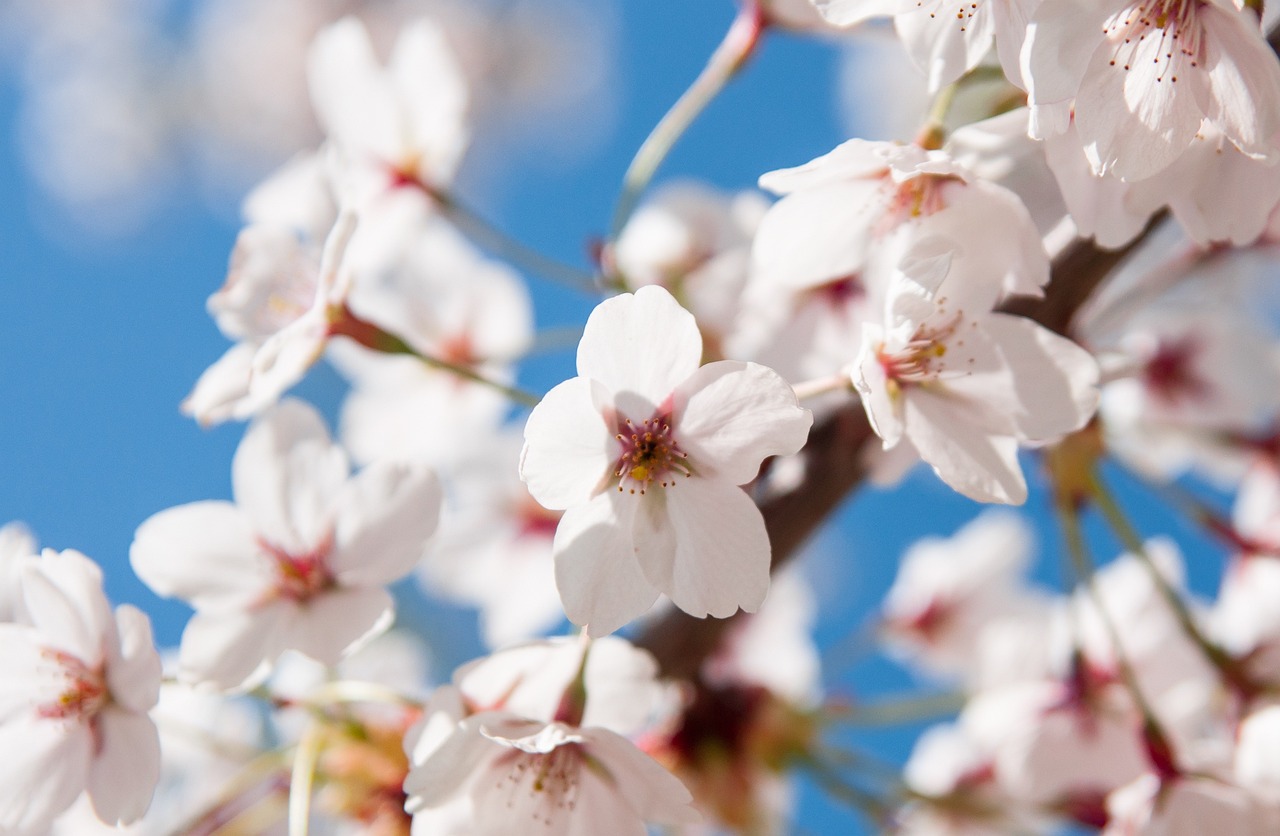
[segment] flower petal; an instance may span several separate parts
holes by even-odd
[[[933,393],[918,387],[913,389],[904,404],[906,435],[940,478],[957,491],[977,501],[1020,504],[1026,500],[1027,488],[1017,458],[1017,441],[1012,437],[987,434],[971,413],[975,408],[964,400]]]
[[[183,633],[180,648],[180,666],[183,678],[201,682],[210,682],[223,689],[251,688],[265,677],[282,650],[286,632],[295,614],[296,606],[289,602],[275,601],[250,611],[236,610],[196,613],[189,621]]]
[[[813,419],[810,411],[800,407],[793,389],[773,370],[759,364],[719,361],[702,367],[676,390],[673,405],[677,442],[686,453],[697,475],[740,485],[755,479],[762,461],[769,456],[794,454],[804,446]]]
[[[98,743],[98,749],[89,770],[86,788],[96,814],[104,822],[110,825],[129,824],[141,818],[149,807],[159,781],[161,760],[159,735],[156,725],[147,715],[108,706],[98,715],[95,725]]]
[[[145,712],[154,707],[158,701],[162,674],[162,663],[154,642],[150,620],[144,612],[128,604],[117,607],[115,615],[117,625],[118,645],[109,643],[106,673],[112,701],[132,711]]]
[[[677,487],[666,491],[667,511],[676,539],[676,551],[668,567],[643,566],[649,582],[668,595],[679,608],[696,617],[711,615],[722,618],[732,615],[740,608],[753,613],[763,601],[768,590],[771,548],[761,513],[744,491],[728,483],[707,479],[693,478],[679,482]]]
[[[570,509],[558,524],[554,543],[556,582],[566,614],[571,621],[585,627],[592,638],[610,634],[646,611],[656,600],[658,593],[645,578],[637,561],[630,531],[635,504],[616,496],[617,491],[606,491],[587,503]]]
[[[693,315],[680,306],[667,290],[656,285],[641,288],[633,294],[622,294],[599,304],[588,319],[577,353],[578,375],[601,383],[626,415],[642,421],[699,367],[702,355],[702,339]]]
[[[588,728],[581,731],[589,752],[608,772],[612,779],[615,791],[623,796],[631,808],[645,821],[670,825],[689,824],[700,820],[699,814],[690,806],[693,798],[682,782],[624,737],[603,728]]]
[[[330,569],[342,585],[374,586],[391,583],[405,576],[414,568],[422,554],[427,540],[436,530],[442,497],[439,481],[434,472],[426,466],[377,461],[346,483],[338,501],[334,550],[327,561]]]
[[[554,387],[531,412],[525,428],[525,442],[520,461],[520,474],[534,499],[548,509],[562,510],[588,501],[602,489],[620,452],[620,448],[613,436],[616,431],[607,424],[601,408],[608,396],[601,385],[585,378],[573,378]]]
[[[74,802],[85,786],[94,745],[92,732],[81,723],[66,724],[44,720],[17,722],[0,725],[0,750],[8,754],[0,763],[0,829],[21,833],[47,832],[48,825]]]
[[[383,588],[363,588],[339,589],[320,595],[301,605],[284,641],[285,647],[297,650],[323,664],[332,666],[389,627],[394,617],[394,603],[389,593]]]

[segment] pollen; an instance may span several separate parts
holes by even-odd
[[[622,449],[613,474],[619,479],[618,491],[644,495],[655,485],[665,488],[673,486],[679,476],[690,476],[691,470],[687,461],[687,453],[681,450],[674,436],[671,416],[667,413],[659,413],[638,425],[628,418],[619,428],[620,432],[615,436]]]

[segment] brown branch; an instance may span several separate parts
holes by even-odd
[[[864,476],[863,450],[875,438],[860,403],[854,401],[814,427],[804,451],[806,470],[804,481],[789,492],[766,499],[760,506],[772,544],[772,569],[776,571],[790,561],[842,502],[859,488]],[[1010,300],[1000,310],[1028,317],[1058,333],[1066,334],[1075,314],[1116,266],[1151,233],[1164,214],[1155,216],[1138,238],[1120,250],[1103,250],[1091,241],[1075,241],[1054,260],[1050,282],[1043,298],[1019,298]],[[725,633],[742,613],[726,619],[697,619],[675,609],[642,631],[635,642],[654,654],[666,676],[688,678],[695,676],[705,659],[714,653]]]

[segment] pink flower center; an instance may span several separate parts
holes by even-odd
[[[945,365],[943,359],[948,353],[947,341],[959,330],[963,317],[958,312],[937,327],[922,326],[906,344],[894,351],[886,351],[882,343],[877,352],[877,356],[887,380],[899,385],[925,382],[937,378]]]
[[[535,821],[545,826],[550,826],[575,809],[579,792],[579,774],[587,757],[579,744],[566,743],[544,754],[514,750],[509,757],[510,768],[506,776],[499,780],[497,787],[500,791],[510,786],[512,794],[526,793],[536,802],[531,805]]]
[[[614,474],[619,480],[618,491],[629,489],[630,493],[645,494],[648,487],[656,483],[665,488],[673,486],[678,475],[689,476],[691,471],[687,463],[687,454],[681,450],[675,438],[669,413],[659,413],[637,426],[628,418],[619,428],[620,432],[615,436],[622,448]]]
[[[1128,71],[1135,67],[1135,60],[1150,60],[1160,66],[1156,80],[1161,83],[1167,76],[1171,82],[1178,82],[1177,69],[1186,60],[1192,69],[1198,66],[1202,53],[1202,27],[1197,20],[1198,0],[1157,0],[1130,7],[1114,15],[1105,22],[1103,29],[1104,36],[1115,44],[1115,52],[1110,62],[1110,66],[1119,66]]]
[[[882,193],[887,201],[882,216],[873,229],[873,234],[880,236],[887,235],[905,223],[923,217],[927,217],[948,207],[943,186],[952,182],[963,182],[954,176],[926,174],[896,184],[887,172],[883,177]]]
[[[100,669],[91,669],[79,658],[64,651],[46,648],[42,655],[56,664],[64,680],[58,697],[54,701],[42,704],[37,709],[38,716],[48,719],[89,719],[96,715],[108,701],[109,697],[103,674]]]
[[[1170,405],[1175,405],[1184,400],[1192,401],[1204,398],[1211,387],[1197,372],[1194,361],[1200,349],[1198,340],[1192,335],[1179,339],[1160,342],[1155,352],[1146,363],[1142,371],[1142,378],[1147,388],[1159,399]]]
[[[300,554],[293,554],[280,547],[260,539],[259,544],[274,561],[275,579],[274,591],[276,596],[297,602],[304,602],[332,588],[336,583],[327,566],[327,557],[332,547],[332,536],[328,535],[314,550]]]

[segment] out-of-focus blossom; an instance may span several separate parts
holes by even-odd
[[[22,522],[12,522],[0,527],[0,623],[13,622],[20,611],[21,592],[20,579],[25,558],[37,553],[35,537]]]
[[[22,570],[23,622],[0,624],[0,652],[3,656],[4,686],[0,690],[0,747],[8,753],[0,783],[0,828],[19,832],[41,832],[83,792],[87,792],[97,818],[110,824],[135,822],[147,811],[160,776],[160,748],[156,725],[148,714],[158,700],[162,668],[146,614],[129,605],[120,605],[113,614],[102,590],[102,576],[99,567],[79,552],[46,550],[40,558],[30,558]]]
[[[384,586],[411,572],[436,524],[440,499],[438,483],[432,471],[420,465],[376,462],[351,478],[345,454],[332,444],[318,414],[300,402],[287,401],[252,425],[237,451],[232,471],[236,502],[208,501],[179,506],[155,515],[140,526],[129,555],[136,574],[160,594],[185,598],[196,610],[184,633],[180,658],[183,675],[227,689],[258,682],[285,649],[295,649],[323,663],[334,664],[363,641],[386,629],[392,618],[392,600]]]

